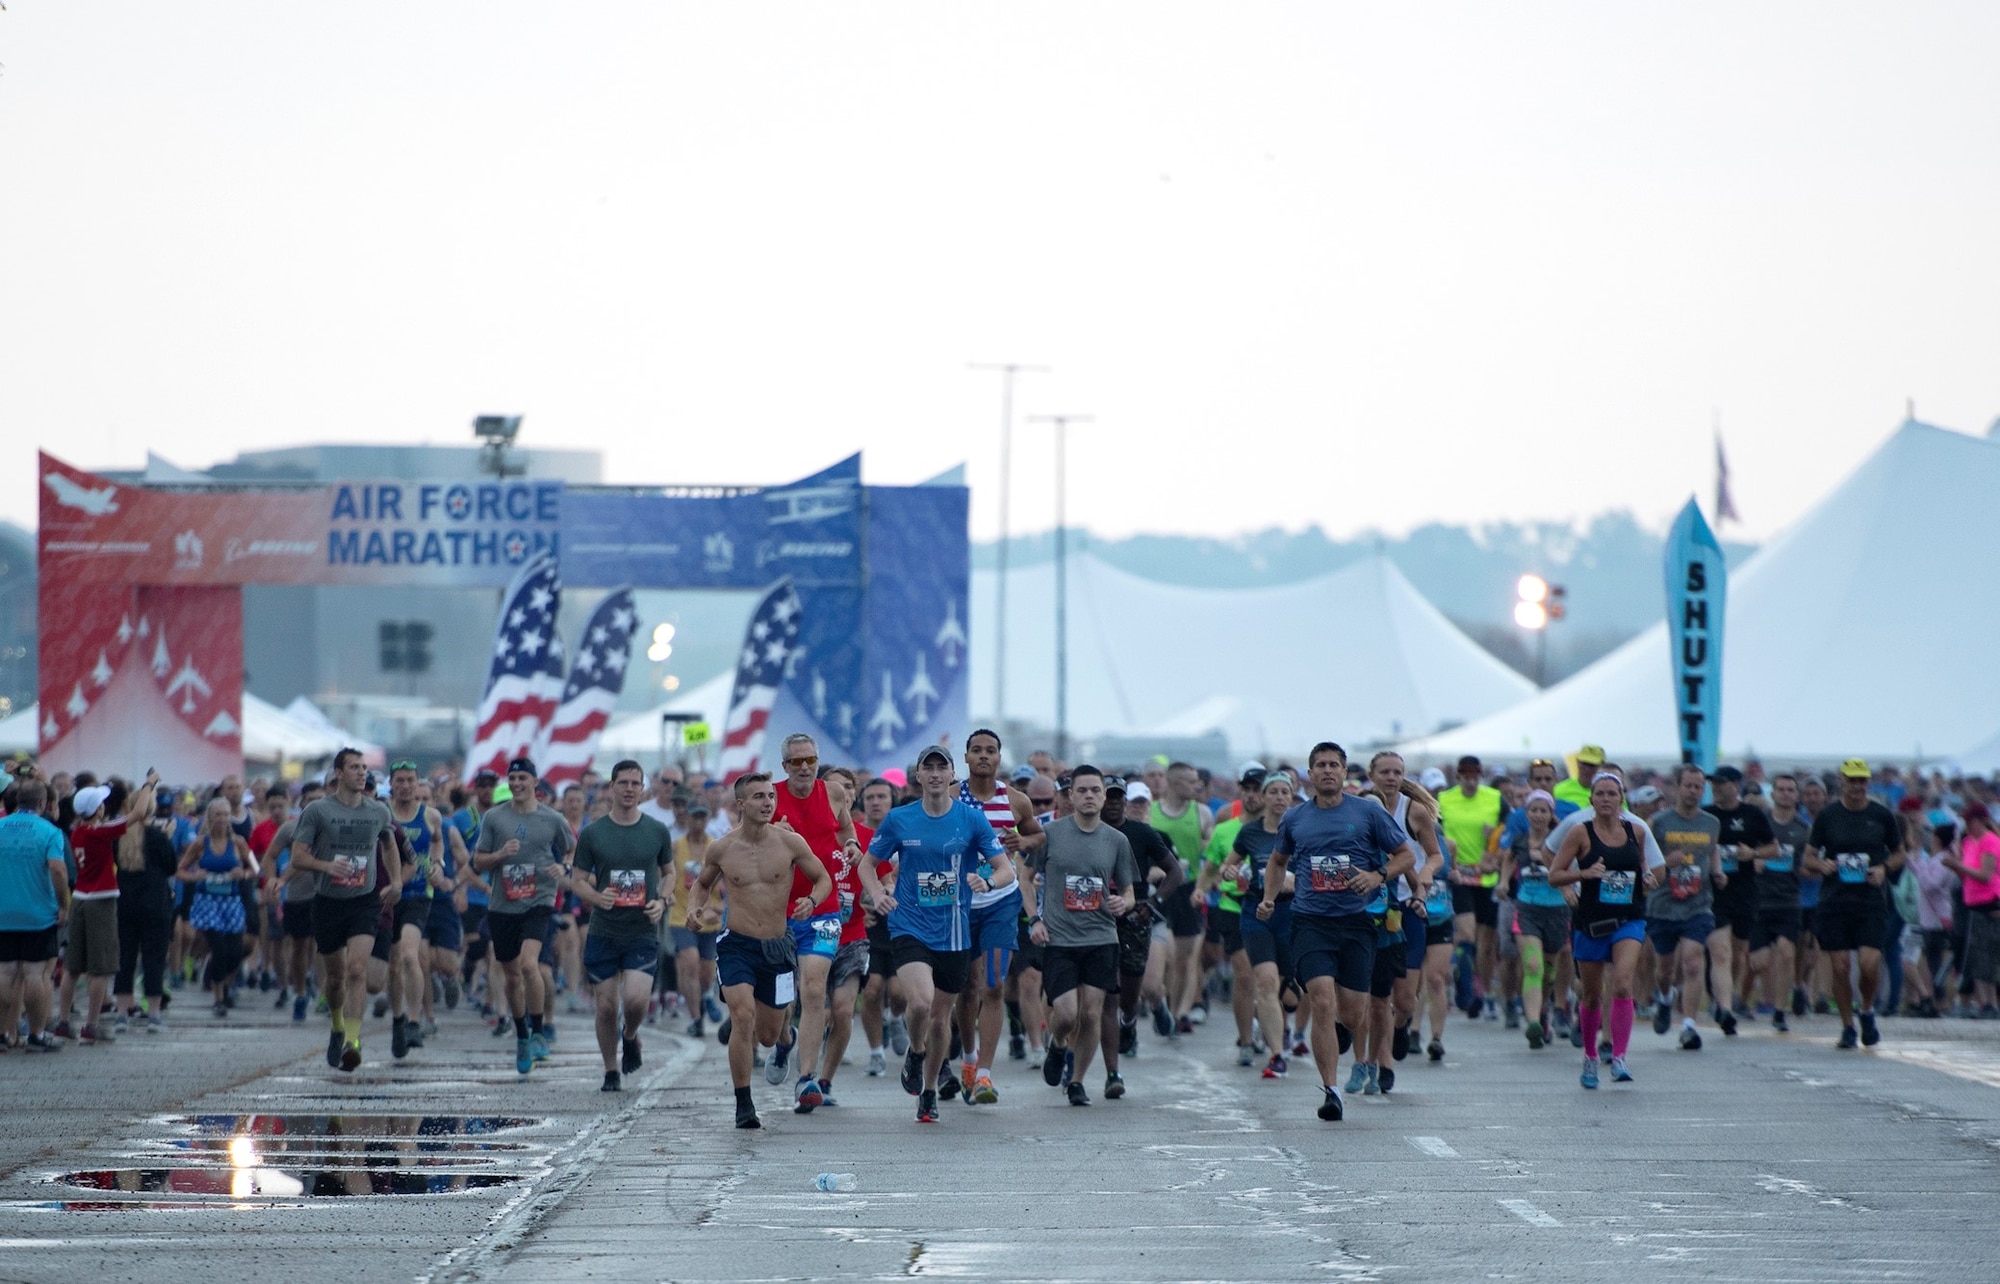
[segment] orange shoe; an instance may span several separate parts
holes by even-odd
[[[960,1072],[965,1097],[970,1100],[974,1089],[977,1076],[977,1070],[975,1064],[969,1060],[961,1063]]]
[[[973,1087],[968,1092],[968,1099],[975,1104],[997,1104],[999,1097],[996,1087],[989,1073],[980,1073],[976,1077]]]

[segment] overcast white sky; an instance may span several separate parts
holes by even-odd
[[[968,461],[978,537],[994,532],[999,387],[967,360],[1045,361],[1058,372],[1023,383],[1020,410],[1095,413],[1073,440],[1072,519],[1101,531],[1237,532],[1272,525],[1404,529],[1421,521],[1576,516],[1625,505],[1656,522],[1710,480],[1710,414],[1719,407],[1749,535],[1775,533],[1881,441],[1913,396],[1921,419],[1979,432],[2000,412],[2000,5],[1958,4],[1173,4],[133,3],[8,0],[0,36],[0,517],[33,524],[36,444],[88,466],[134,466],[148,446],[186,466],[304,440],[466,442],[475,412],[525,413],[526,444],[601,446],[614,481],[781,481],[860,447],[871,480],[906,483]],[[1051,524],[1046,429],[1018,435],[1015,530]]]

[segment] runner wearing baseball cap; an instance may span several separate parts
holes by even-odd
[[[1901,868],[1905,858],[1902,828],[1888,808],[1868,795],[1872,773],[1867,761],[1851,757],[1840,766],[1840,795],[1813,818],[1801,867],[1824,878],[1817,915],[1817,934],[1830,966],[1833,997],[1843,1028],[1837,1047],[1873,1046],[1880,1041],[1874,1010],[1879,990],[1887,910],[1885,885],[1890,874]],[[1860,975],[1859,1038],[1856,1029],[1856,1001],[1849,973],[1850,961],[1858,961]]]

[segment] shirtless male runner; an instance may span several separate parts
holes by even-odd
[[[776,1043],[795,993],[796,946],[790,923],[807,921],[834,886],[824,866],[798,834],[771,825],[777,806],[776,789],[768,773],[750,773],[738,779],[734,785],[742,823],[710,845],[688,899],[687,919],[696,932],[719,928],[721,915],[709,905],[711,891],[724,879],[730,928],[717,939],[717,971],[732,1027],[728,1047],[738,1129],[761,1128],[750,1087],[755,1045]],[[811,882],[806,894],[790,896],[795,870]]]

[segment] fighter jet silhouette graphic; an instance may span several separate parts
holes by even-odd
[[[52,472],[45,474],[45,481],[54,492],[60,505],[77,509],[93,516],[100,516],[119,511],[116,501],[117,487],[108,485],[96,490],[85,488],[61,473]]]

